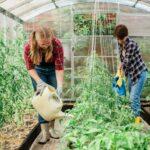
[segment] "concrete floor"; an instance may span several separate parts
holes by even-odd
[[[52,138],[45,144],[44,145],[38,144],[38,142],[42,135],[41,136],[41,132],[39,135],[35,140],[30,149],[31,150],[60,150],[64,149],[63,147],[62,149],[62,144],[63,146],[64,147],[65,144],[66,146],[66,143],[61,144],[61,137],[60,139],[56,139]],[[67,122],[67,119],[62,119],[64,120],[60,119],[62,120],[56,120],[55,122],[54,129],[58,129],[57,130],[61,136],[63,134],[64,130],[65,123]]]

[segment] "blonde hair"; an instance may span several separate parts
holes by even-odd
[[[45,57],[45,62],[48,62],[52,56],[53,46],[52,41],[53,37],[53,33],[51,29],[47,27],[41,27],[37,29],[31,33],[30,40],[30,53],[31,59],[35,65],[39,65],[41,61],[42,58],[41,57],[39,52],[39,48],[40,48],[38,44],[36,39],[37,39],[38,36],[41,39],[50,39],[51,44],[50,45],[46,50]]]

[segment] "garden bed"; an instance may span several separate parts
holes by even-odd
[[[37,123],[37,118],[35,113],[30,113],[32,114],[25,114],[23,117],[23,123],[19,125],[16,125],[18,124],[11,122],[13,123],[5,123],[3,127],[0,130],[0,149],[5,150],[16,150],[24,140],[27,136],[30,131],[34,128]]]
[[[144,120],[150,125],[150,101],[143,101],[145,100],[141,101],[142,109],[141,115]]]

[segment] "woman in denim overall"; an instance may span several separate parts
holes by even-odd
[[[63,74],[63,69],[64,71],[63,64],[63,49],[61,44],[59,40],[53,36],[53,35],[52,31],[48,28],[44,27],[41,27],[32,32],[31,37],[29,43],[25,44],[24,49],[24,58],[26,66],[27,69],[31,78],[33,86],[35,92],[40,93],[43,91],[43,90],[47,83],[57,89],[57,92],[59,96],[62,94]],[[51,136],[49,130],[49,122],[45,120],[39,115],[38,114],[38,119],[41,126],[42,136],[39,142],[39,144],[44,144],[49,140]],[[52,121],[52,126],[54,129],[54,121]],[[57,138],[59,137],[54,137]]]

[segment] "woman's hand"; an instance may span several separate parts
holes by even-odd
[[[58,96],[61,97],[62,95],[62,87],[60,87],[58,86],[56,91],[57,91]]]
[[[117,72],[117,76],[121,78],[125,75],[124,74],[122,64],[119,64]]]
[[[41,96],[42,94],[44,90],[44,89],[47,85],[45,82],[40,79],[41,80],[37,81],[37,86],[36,95],[40,94]]]
[[[62,90],[63,84],[64,70],[56,70],[57,86],[57,93],[59,96],[60,98],[62,95]]]

